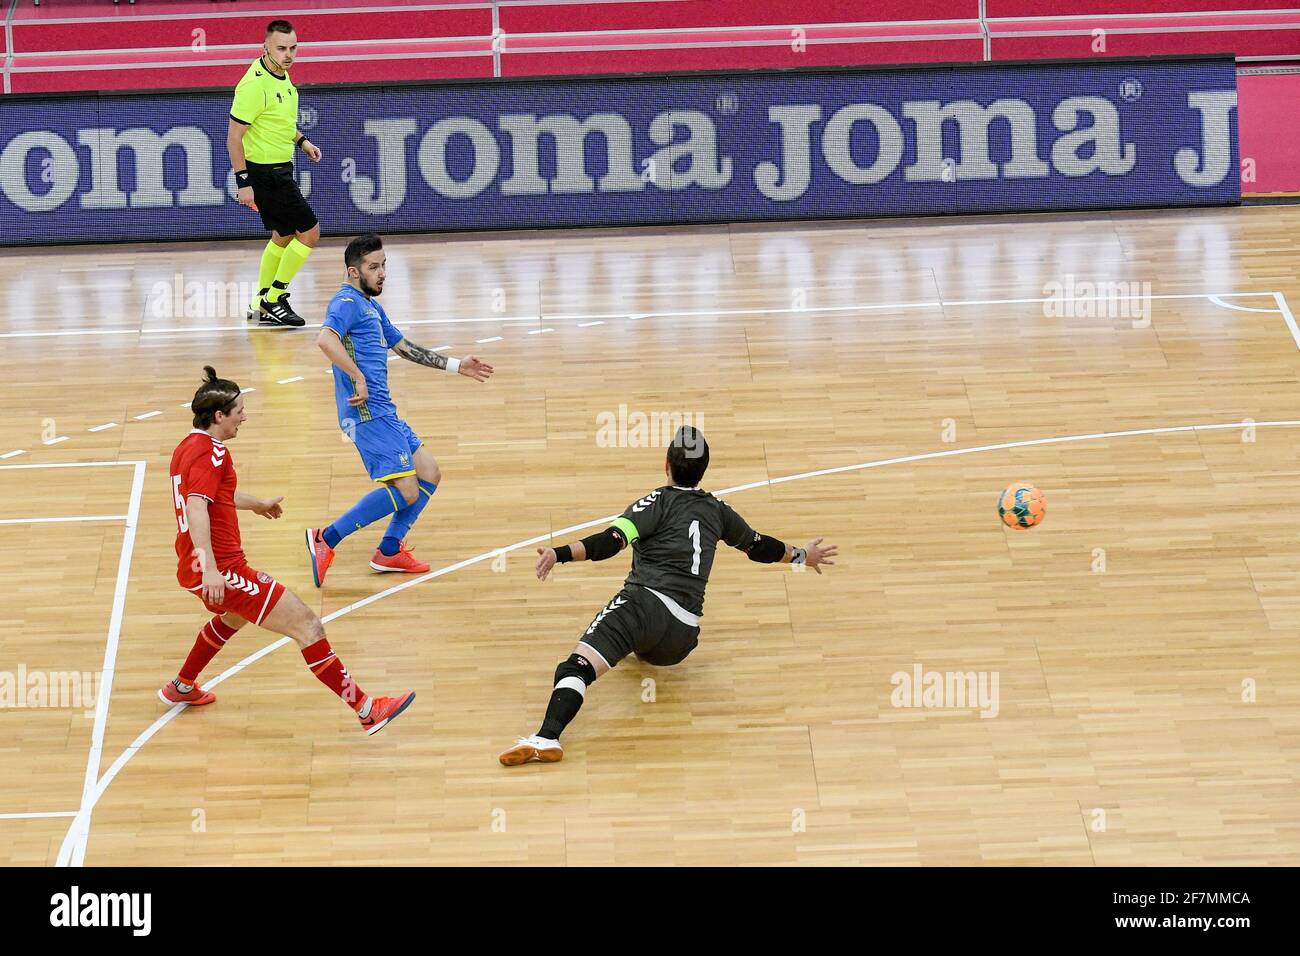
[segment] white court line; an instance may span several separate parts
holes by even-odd
[[[583,328],[605,324],[603,320],[590,322],[580,323],[576,327]]]
[[[69,440],[69,436],[59,436],[41,443],[46,446],[51,446],[59,444],[65,441]]]
[[[1024,440],[896,457],[763,480],[720,490],[714,493],[720,496],[766,486],[830,474],[869,469],[898,464],[1008,449],[1150,435],[1238,429],[1300,426],[1300,420],[1280,420],[1254,423],[1237,422],[1161,427]],[[401,583],[341,608],[322,618],[325,624],[419,584],[516,550],[613,521],[618,514],[613,514],[526,539],[482,553]],[[87,836],[91,811],[115,777],[145,744],[188,705],[177,704],[152,722],[113,762],[95,787],[87,803],[83,796],[83,811]],[[283,636],[233,665],[202,686],[211,689],[277,649],[291,642],[291,638]],[[65,839],[65,849],[79,821],[75,820]],[[59,858],[60,865],[67,865],[62,849]],[[84,835],[81,854],[84,860]]]
[[[550,333],[554,332],[554,328],[547,328],[529,330],[527,334],[534,335]]]
[[[25,453],[25,450],[21,449],[17,449],[0,455],[0,460],[12,458]]]
[[[1053,296],[1029,298],[951,300],[940,299],[898,303],[864,303],[836,306],[809,306],[802,308],[763,308],[628,312],[618,313],[579,313],[547,314],[544,318],[588,320],[622,318],[637,320],[647,318],[677,318],[742,315],[774,315],[816,313],[845,313],[871,311],[1013,304],[1028,304],[1069,300]],[[253,330],[283,333],[285,328],[241,325],[202,327],[173,327],[157,329],[119,330],[77,329],[72,330],[0,333],[0,338],[40,337],[53,335],[128,334],[151,335],[164,334],[244,333]],[[538,322],[544,317],[535,315],[506,317],[497,316],[406,320],[398,323],[401,327],[438,324]],[[1276,296],[1274,292],[1226,292],[1220,293],[1143,294],[1117,297],[1132,300],[1154,300],[1205,299],[1265,296]],[[321,324],[308,324],[303,328],[321,328]]]
[[[628,313],[621,312],[619,313],[547,313],[538,319],[545,318],[556,320],[589,319],[611,319],[627,317]]]
[[[48,331],[13,332],[0,333],[0,339],[22,338],[59,337],[93,335],[137,335],[142,333],[137,329],[89,329],[80,328],[68,330]]]
[[[482,344],[494,342],[503,340],[501,336],[486,337],[488,338],[477,339],[476,342],[478,344]]]
[[[634,320],[647,318],[720,316],[733,315],[774,315],[825,312],[835,313],[842,312],[915,309],[1014,304],[1030,304],[1051,302],[1090,301],[1086,299],[1052,296],[1043,297],[977,300],[939,300],[899,303],[857,304],[842,306],[808,306],[801,308],[712,309],[681,311],[654,311],[625,313],[624,317]],[[1116,299],[1140,300],[1205,298],[1210,300],[1216,296],[1203,293],[1190,294],[1158,294],[1121,296]],[[1272,292],[1237,292],[1219,294],[1224,297],[1272,296]]]
[[[113,334],[168,335],[227,333],[255,331],[280,333],[285,331],[283,326],[244,325],[167,327],[132,330],[111,330],[95,332],[91,330],[77,330],[53,332],[24,332],[6,333],[0,337],[39,337],[53,335],[92,334]],[[401,321],[401,327],[450,324],[517,323],[527,323],[539,321],[540,316],[492,316],[453,318],[411,319]],[[309,323],[297,328],[310,329],[322,329],[323,324]]]
[[[305,376],[300,375],[276,381],[278,385],[282,385],[305,380]]]
[[[1300,328],[1297,327],[1296,321],[1282,292],[1274,292],[1272,295],[1290,330],[1298,348],[1300,348]]]
[[[540,320],[541,316],[534,315],[530,316],[493,316],[479,317],[426,319],[406,320],[402,322],[402,326],[421,325],[433,325],[467,323],[490,323],[494,322],[509,323],[534,323]]]
[[[30,812],[0,813],[0,819],[27,819],[42,818],[65,817],[75,817],[77,811],[53,811],[51,812]]]
[[[134,416],[134,420],[138,421],[148,419],[162,414],[161,410],[154,410],[138,415]]]
[[[274,325],[250,325],[246,323],[242,325],[216,326],[169,327],[142,329],[138,331],[141,336],[155,335],[199,334],[258,331],[280,333],[285,332],[286,327]],[[297,328],[322,328],[322,324],[307,324]]]
[[[90,750],[88,756],[81,805],[59,850],[58,865],[83,865],[97,781],[101,765],[103,744],[115,671],[116,659],[125,603],[146,470],[146,461],[121,462],[135,467],[120,556],[112,610],[105,649]]]
[[[1215,304],[1223,308],[1235,311],[1254,313],[1279,313],[1280,309],[1262,309],[1236,305],[1224,301],[1220,298],[1216,296],[1208,296],[1209,300]]]
[[[0,519],[0,525],[7,525],[74,522],[83,521],[119,521],[127,519],[128,515],[89,515],[85,516],[39,517]]]
[[[723,490],[715,493],[719,495],[808,478],[897,464],[950,457],[978,452],[1010,449],[1015,448],[1147,435],[1235,429],[1245,429],[1252,425],[1249,421],[1212,424],[1173,426],[1112,432],[1101,432],[1088,434],[1016,441],[978,447],[926,453],[845,466],[841,466],[760,481]],[[1254,423],[1266,427],[1300,427],[1300,419]]]
[[[0,465],[0,470],[26,470],[50,468],[81,468],[138,465],[144,463],[137,461],[88,461],[82,462],[34,463],[10,465]]]
[[[1116,296],[1117,301],[1138,299],[1169,300],[1205,298],[1209,299],[1216,298],[1274,296],[1275,292],[1233,292],[1213,294],[1202,293],[1161,294]],[[942,300],[939,304],[957,306],[1011,304],[1026,304],[1061,301],[1089,301],[1089,297],[1074,297],[1052,296],[1047,297],[979,300]]]
[[[88,431],[93,433],[117,427],[117,423],[113,422],[109,422],[88,428]]]

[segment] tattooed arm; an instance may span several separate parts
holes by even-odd
[[[396,353],[407,360],[433,368],[443,370],[448,369],[448,357],[402,338],[393,348]]]
[[[493,367],[472,356],[463,360],[459,360],[441,354],[403,338],[392,348],[398,355],[414,363],[441,370],[452,370],[481,382],[486,380],[493,374]]]

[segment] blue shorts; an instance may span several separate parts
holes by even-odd
[[[385,416],[357,423],[351,432],[354,443],[366,469],[372,480],[379,482],[416,474],[412,456],[423,443],[406,422],[396,416]]]

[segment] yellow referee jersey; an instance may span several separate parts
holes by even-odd
[[[266,68],[260,56],[251,65],[236,87],[230,117],[249,128],[242,139],[246,161],[259,164],[291,162],[297,133],[298,94],[287,74],[277,76]]]

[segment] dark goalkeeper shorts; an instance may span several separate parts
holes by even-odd
[[[318,220],[293,178],[293,163],[289,162],[268,165],[246,162],[246,169],[254,195],[254,200],[265,227],[284,236],[291,236],[298,232],[305,232],[317,225]]]
[[[601,656],[611,668],[630,653],[635,653],[643,662],[658,666],[671,666],[684,660],[697,645],[700,627],[682,620],[652,591],[637,585],[626,585],[596,617],[579,640]]]

